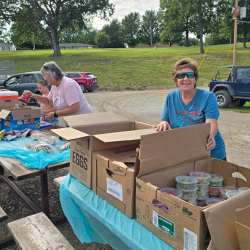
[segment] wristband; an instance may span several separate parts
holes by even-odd
[[[57,118],[59,116],[56,114],[56,110],[54,113],[54,117]]]

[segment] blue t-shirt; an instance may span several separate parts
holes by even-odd
[[[181,91],[177,90],[169,93],[167,96],[162,115],[161,120],[166,121],[170,124],[171,128],[176,128],[205,123],[206,119],[218,119],[220,114],[219,113],[217,101],[215,96],[212,92],[200,89],[197,89],[197,93],[189,104],[187,106],[183,101],[181,95]],[[226,156],[225,143],[218,129],[217,135],[215,137],[216,144],[215,148],[211,152],[211,157],[219,159],[224,159]]]

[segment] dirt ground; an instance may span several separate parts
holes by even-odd
[[[117,109],[121,109],[126,111],[137,121],[153,124],[157,124],[160,120],[163,107],[167,93],[174,89],[160,89],[162,90],[138,91],[127,91],[111,92],[99,91],[91,93],[86,93],[85,96],[95,112],[99,112],[112,111]],[[228,161],[236,164],[250,168],[250,158],[249,154],[250,142],[250,114],[243,114],[222,110],[219,120],[219,129],[226,143],[227,157]],[[9,235],[5,225],[11,221],[21,218],[30,214],[26,207],[20,201],[9,189],[6,185],[0,182],[0,204],[8,215],[8,219],[0,224],[0,240]],[[50,173],[48,178],[50,195],[50,207],[52,211],[52,219],[63,215],[60,205],[58,192],[58,188],[53,184],[53,179],[60,176],[67,174],[68,168]],[[87,244],[81,244],[74,234],[69,224],[65,223],[57,227],[72,245],[77,249],[89,249],[87,250],[101,249],[105,250],[112,249],[110,246],[93,243]],[[32,180],[20,181],[16,183],[19,187],[36,205],[41,206],[41,200],[37,186],[37,182],[39,182],[39,178],[33,178]],[[16,245],[4,249],[17,249]]]

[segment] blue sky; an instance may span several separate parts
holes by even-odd
[[[132,12],[137,12],[141,15],[144,15],[145,11],[150,10],[154,10],[158,11],[159,7],[159,0],[109,0],[109,2],[115,4],[115,11],[113,15],[110,20],[114,19],[118,19],[118,22],[122,20],[124,16]],[[110,23],[110,21],[104,21],[98,18],[94,18],[93,27],[98,30],[99,30],[106,24]]]

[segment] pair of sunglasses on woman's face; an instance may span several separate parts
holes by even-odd
[[[176,76],[178,79],[184,79],[185,77],[186,76],[188,77],[186,78],[192,79],[197,75],[193,72],[189,72],[183,73],[185,72],[181,73],[177,73]]]

